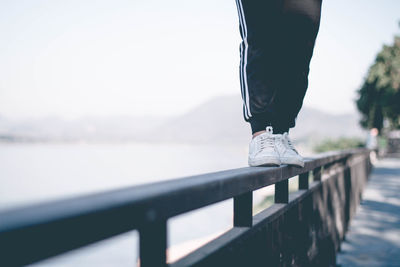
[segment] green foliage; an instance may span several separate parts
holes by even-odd
[[[389,46],[385,45],[377,56],[374,63],[370,68],[362,86],[358,91],[359,97],[356,101],[357,107],[363,116],[360,123],[364,128],[377,128],[380,132],[383,127],[383,123],[385,119],[389,122],[389,128],[394,129],[400,129],[400,36],[396,36],[393,44]]]
[[[257,206],[256,204],[253,208],[253,214],[256,214],[269,207],[274,204],[274,194],[272,194],[264,197],[262,201]]]
[[[339,150],[353,148],[364,147],[365,145],[364,141],[358,138],[351,138],[341,137],[343,138],[335,139],[327,139],[318,144],[313,148],[314,152],[318,153],[335,150]]]
[[[273,205],[274,203],[274,197],[275,197],[273,192],[271,192],[271,193],[265,196],[260,203],[256,204],[253,208],[253,214],[256,214],[269,207]],[[292,177],[294,178],[289,179],[289,193],[296,192],[298,189],[298,176]],[[309,180],[311,183],[312,179],[313,178],[309,177],[310,178]]]

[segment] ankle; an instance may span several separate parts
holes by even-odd
[[[253,134],[252,137],[253,138],[254,138],[259,135],[266,132],[265,130],[261,130],[263,131],[258,131]]]

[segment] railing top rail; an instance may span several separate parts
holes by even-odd
[[[236,208],[243,204],[247,214],[244,218],[239,211],[234,213],[237,219],[237,224],[247,223],[247,219],[252,219],[249,193],[260,188],[277,183],[282,190],[278,190],[279,199],[284,200],[287,196],[287,186],[282,187],[286,180],[294,176],[311,171],[316,171],[319,178],[320,173],[319,168],[334,163],[348,164],[347,158],[354,156],[365,156],[369,149],[351,149],[351,150],[328,152],[306,159],[304,168],[284,166],[277,168],[260,167],[242,168],[211,173],[121,189],[60,200],[0,211],[0,250],[3,254],[0,258],[0,265],[11,266],[19,266],[35,262],[44,259],[135,229],[139,230],[140,235],[141,261],[143,258],[143,266],[164,266],[165,260],[166,236],[166,221],[171,217],[231,198],[235,198]],[[158,249],[154,252],[154,242],[155,238],[161,238],[161,242],[156,242]],[[152,261],[159,263],[154,265]]]
[[[353,154],[365,153],[367,149],[350,149],[350,150],[321,153],[312,158],[306,159],[304,168],[285,166],[277,168],[259,167],[247,167],[198,175],[120,189],[60,200],[7,210],[0,211],[0,234],[23,228],[54,223],[69,219],[92,220],[97,220],[111,216],[115,219],[112,224],[105,224],[100,227],[114,227],[118,224],[125,224],[127,215],[129,213],[129,229],[136,229],[149,222],[160,220],[165,220],[171,217],[215,203],[261,188],[309,171],[319,167],[345,158]],[[123,223],[117,219],[124,217]],[[68,224],[63,224],[62,227],[68,227]]]

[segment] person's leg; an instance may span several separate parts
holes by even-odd
[[[277,117],[276,105],[274,105],[276,95],[279,88],[279,75],[277,66],[279,62],[278,52],[280,40],[279,36],[280,32],[280,23],[283,12],[283,0],[256,1],[250,0],[236,0],[238,9],[242,41],[240,45],[240,80],[243,103],[243,115],[245,120],[251,123],[252,133],[254,133],[265,130],[266,126],[271,125],[273,118]]]
[[[240,77],[244,119],[251,124],[253,134],[264,130],[269,125],[273,126],[275,133],[287,132],[290,127],[294,127],[297,115],[300,110],[308,84],[309,65],[313,50],[316,36],[319,28],[321,5],[321,0],[271,0],[265,1],[237,0],[242,40],[240,47],[241,56],[240,67]]]
[[[271,0],[265,1],[237,0],[242,40],[241,47],[240,76],[243,104],[243,112],[245,120],[251,124],[253,138],[249,146],[249,166],[289,164],[304,167],[304,160],[294,148],[287,133],[291,127],[295,127],[295,120],[301,107],[308,84],[309,65],[313,51],[315,40],[319,27],[321,0]]]
[[[279,86],[278,71],[275,67],[279,59],[276,53],[279,47],[279,23],[282,13],[282,0],[268,0],[264,1],[244,0],[237,0],[237,4],[240,23],[240,29],[242,40],[240,47],[241,56],[240,67],[240,76],[243,104],[243,113],[245,120],[251,124],[253,138],[249,145],[249,153],[248,162],[250,166],[273,166],[281,164],[280,157],[275,147],[275,137],[273,133],[272,127],[265,127],[270,125],[277,112],[273,105]],[[262,130],[264,133],[258,135]]]
[[[278,65],[280,80],[280,87],[278,91],[275,104],[278,111],[274,121],[275,127],[286,129],[291,128],[295,126],[295,120],[302,106],[304,97],[308,86],[308,78],[310,61],[312,56],[316,38],[319,28],[320,23],[321,7],[322,0],[284,0],[281,29],[280,46],[280,60]]]

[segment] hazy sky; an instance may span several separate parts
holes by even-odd
[[[115,0],[111,1],[61,0],[0,0],[0,115],[11,117],[23,117],[60,116],[70,118],[88,115],[173,115],[183,113],[213,97],[224,94],[239,94],[238,66],[239,62],[239,37],[237,11],[234,0],[174,0],[170,1],[156,0]],[[310,86],[305,99],[305,105],[337,113],[355,111],[354,103],[355,93],[375,56],[384,43],[392,43],[394,34],[398,33],[398,22],[400,18],[400,0],[325,0],[323,4],[322,21],[311,67]]]

